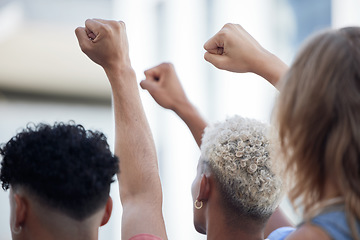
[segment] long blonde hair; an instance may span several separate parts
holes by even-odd
[[[275,110],[275,116],[280,142],[280,151],[286,160],[286,172],[292,175],[293,183],[289,195],[290,200],[297,205],[304,207],[304,214],[305,218],[311,207],[324,200],[326,184],[330,183],[344,199],[345,208],[351,230],[355,239],[360,239],[356,233],[355,219],[360,219],[360,27],[350,27],[337,30],[329,30],[312,37],[299,54],[290,69],[281,81],[281,92]]]

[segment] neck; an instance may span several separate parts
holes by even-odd
[[[65,239],[70,240],[98,240],[98,234],[80,233],[75,234],[73,235],[70,233],[62,232],[58,230],[55,232],[48,229],[43,228],[41,229],[39,228],[36,230],[29,231],[25,229],[23,235],[27,237],[23,239],[32,240],[61,240]]]
[[[73,222],[70,225],[70,222],[66,220],[57,218],[55,225],[53,220],[45,225],[43,221],[34,219],[34,221],[30,221],[24,228],[24,235],[29,236],[27,239],[32,240],[32,239],[55,240],[61,240],[65,239],[70,240],[98,240],[98,229],[90,226],[88,226],[78,222],[77,223]]]
[[[319,201],[315,203],[305,212],[304,213],[304,218],[305,220],[309,220],[314,217],[318,215],[328,207],[332,205],[336,205],[339,204],[344,203],[344,199],[340,192],[335,186],[334,182],[331,180],[327,180],[325,186],[323,197]]]
[[[207,235],[207,240],[219,240],[223,239],[232,240],[262,240],[264,239],[264,235],[263,231],[262,231],[255,233],[251,233],[239,230],[231,229],[225,227],[227,226],[217,224],[213,224],[210,222],[208,226]]]
[[[76,220],[62,213],[47,207],[41,207],[36,203],[31,202],[27,216],[26,223],[23,227],[23,231],[24,235],[30,240],[34,239],[55,240],[61,240],[65,239],[70,240],[98,240],[98,228],[100,225],[101,217],[104,211],[99,211],[99,212],[81,221]]]
[[[264,240],[264,223],[256,223],[250,219],[249,221],[245,220],[242,222],[237,223],[231,222],[227,216],[221,204],[221,199],[213,195],[219,195],[213,192],[211,197],[204,206],[206,209],[206,232],[208,240],[218,240],[225,239],[230,240],[234,239],[239,240],[239,239],[248,240]]]

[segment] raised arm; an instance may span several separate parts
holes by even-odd
[[[145,72],[146,79],[141,82],[140,84],[142,88],[147,90],[158,104],[164,108],[172,110],[186,123],[199,147],[200,148],[203,131],[207,125],[205,121],[197,110],[192,103],[188,100],[179,80],[177,76],[173,65],[169,63],[163,63],[159,65],[146,71]]]
[[[118,176],[121,202],[123,207],[122,228],[122,239],[129,239],[135,235],[145,233],[155,235],[163,239],[167,238],[162,212],[162,193],[158,169],[156,153],[152,136],[142,105],[139,95],[135,74],[130,62],[128,48],[128,43],[125,26],[123,22],[101,20],[99,19],[94,19],[85,21],[85,28],[76,28],[76,34],[82,51],[92,60],[103,67],[110,82],[112,89],[115,120],[115,152],[120,160],[120,172]]]
[[[261,46],[241,25],[235,24],[226,24],[223,28],[204,44],[204,48],[206,51],[204,56],[205,60],[211,63],[217,68],[239,73],[252,72],[259,75],[264,78],[276,87],[278,81],[281,77],[288,69],[287,65],[274,55]]]
[[[204,49],[207,51],[204,56],[205,60],[211,63],[217,68],[239,73],[252,72],[259,75],[264,78],[275,87],[282,76],[287,71],[288,66],[277,57],[264,48],[240,25],[236,24],[226,24],[223,28],[204,44]],[[272,215],[266,225],[264,234],[267,236],[273,231],[280,227],[288,226],[292,226],[292,224],[279,207]]]
[[[177,76],[173,65],[168,63],[163,63],[146,71],[145,72],[146,79],[140,83],[141,87],[149,92],[156,102],[161,106],[167,109],[173,110],[187,125],[200,148],[202,140],[202,135],[207,124],[200,114],[187,98],[185,93]],[[278,208],[271,217],[268,222],[264,232],[265,236],[268,236],[271,232],[280,227],[287,226],[292,226],[291,222],[289,221],[280,208]]]

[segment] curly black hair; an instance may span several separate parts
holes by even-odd
[[[83,126],[77,125],[73,122],[66,123],[56,123],[52,126],[43,123],[36,125],[28,124],[26,128],[0,147],[0,154],[3,158],[1,165],[0,179],[2,183],[2,187],[5,191],[11,187],[21,186],[30,191],[43,204],[60,211],[77,220],[82,220],[94,213],[106,204],[114,175],[119,171],[117,157],[112,154],[104,134],[100,132],[85,130]]]

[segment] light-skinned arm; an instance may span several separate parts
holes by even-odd
[[[202,135],[205,128],[207,124],[195,107],[188,99],[184,91],[175,71],[174,66],[170,63],[163,63],[144,72],[146,77],[140,84],[142,88],[147,90],[158,104],[164,108],[172,110],[186,123],[199,147],[200,147]]]
[[[286,72],[288,68],[286,64],[273,54],[268,51],[259,44],[241,25],[228,23],[217,33],[204,44],[204,48],[206,51],[204,55],[205,60],[209,62],[219,69],[226,70],[233,72],[243,73],[250,72],[257,74],[264,78],[274,86],[276,87],[278,82],[282,75]]]
[[[217,68],[238,73],[252,72],[259,75],[267,80],[271,84],[276,87],[278,82],[288,69],[288,66],[277,57],[264,48],[239,24],[232,24],[228,23],[217,33],[204,44],[204,49],[207,51],[204,56],[205,60],[211,63]],[[265,229],[265,236],[268,236],[271,232],[280,227],[287,226],[293,226],[291,223],[279,207],[270,218]]]
[[[162,212],[162,192],[158,169],[157,158],[153,139],[143,108],[140,98],[135,74],[130,62],[128,43],[125,25],[123,22],[111,21],[96,19],[90,19],[85,22],[85,27],[80,27],[76,29],[76,34],[82,51],[92,60],[103,67],[111,85],[112,90],[115,120],[115,154],[119,157],[120,163],[120,173],[118,174],[120,197],[123,208],[122,225],[122,239],[128,239],[137,234],[147,233],[155,235],[163,239],[167,239],[165,227]]]

